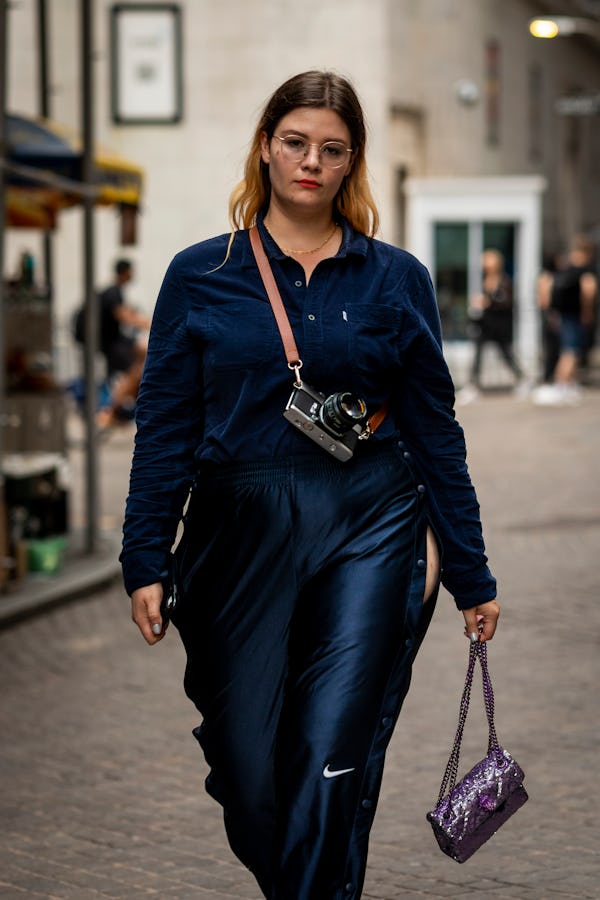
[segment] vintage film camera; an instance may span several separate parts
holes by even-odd
[[[352,457],[358,440],[366,432],[367,410],[366,403],[350,391],[342,391],[326,396],[304,383],[296,384],[285,409],[284,416],[289,422],[340,461],[347,461]]]

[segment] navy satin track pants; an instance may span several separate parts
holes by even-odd
[[[227,834],[234,853],[252,871],[268,900],[355,900],[360,897],[365,874],[368,839],[376,808],[386,749],[410,681],[412,663],[433,613],[437,589],[424,605],[427,510],[425,490],[415,479],[409,455],[396,444],[380,449],[360,447],[365,453],[344,464],[323,456],[206,468],[192,495],[178,554],[183,599],[174,620],[188,654],[184,688],[204,719],[195,732],[211,770],[206,782],[207,791],[223,806]]]

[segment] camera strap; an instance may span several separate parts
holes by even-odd
[[[277,285],[260,237],[257,226],[253,226],[249,233],[252,248],[259,271],[280,332],[289,369],[295,370],[297,383],[300,383],[299,371],[302,365],[289,320]]]
[[[289,320],[274,276],[256,225],[250,228],[249,233],[251,245],[263,284],[272,308],[282,340],[287,361],[289,368],[295,372],[296,378],[296,387],[301,385],[300,371],[302,365]],[[368,420],[364,431],[360,439],[367,439],[382,423],[388,412],[387,400]]]

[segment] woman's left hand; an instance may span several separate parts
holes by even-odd
[[[131,604],[132,618],[139,628],[145,640],[151,645],[155,644],[163,638],[168,626],[168,622],[163,623],[160,611],[160,607],[163,593],[162,583],[158,582],[135,590],[131,595]]]
[[[485,642],[492,639],[495,633],[500,612],[500,608],[497,600],[493,600],[462,611],[465,621],[465,635],[470,638],[475,635],[479,642]]]

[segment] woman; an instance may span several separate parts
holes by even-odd
[[[352,86],[338,75],[312,71],[290,78],[269,100],[256,130],[242,181],[230,200],[233,233],[197,244],[177,255],[168,270],[157,302],[138,410],[138,430],[126,516],[122,562],[134,620],[150,645],[165,636],[159,608],[169,552],[191,486],[184,533],[176,552],[181,597],[173,619],[188,653],[184,688],[204,718],[195,732],[210,767],[206,790],[222,804],[230,844],[270,900],[324,900],[361,897],[369,834],[376,806],[385,751],[409,683],[412,663],[433,612],[440,575],[439,545],[444,555],[444,582],[464,614],[467,634],[484,642],[493,636],[498,615],[494,580],[487,568],[476,497],[467,473],[463,435],[452,414],[453,388],[442,354],[438,314],[428,273],[411,255],[373,239],[378,217],[366,179],[364,115]],[[302,379],[327,398],[346,391],[365,401],[369,414],[387,407],[385,418],[371,439],[358,442],[352,459],[341,463],[282,416],[294,385],[275,320],[253,256],[247,230],[255,221],[286,307],[303,364]]]
[[[523,374],[515,358],[512,346],[513,330],[513,287],[511,279],[505,270],[505,262],[503,254],[496,249],[488,248],[482,254],[482,291],[471,299],[471,311],[474,319],[473,326],[476,333],[475,340],[475,351],[471,370],[470,383],[463,387],[456,399],[461,405],[470,402],[478,397],[481,384],[481,369],[483,349],[486,344],[494,344],[514,376],[517,395],[524,396],[529,391],[529,386],[523,379]]]

